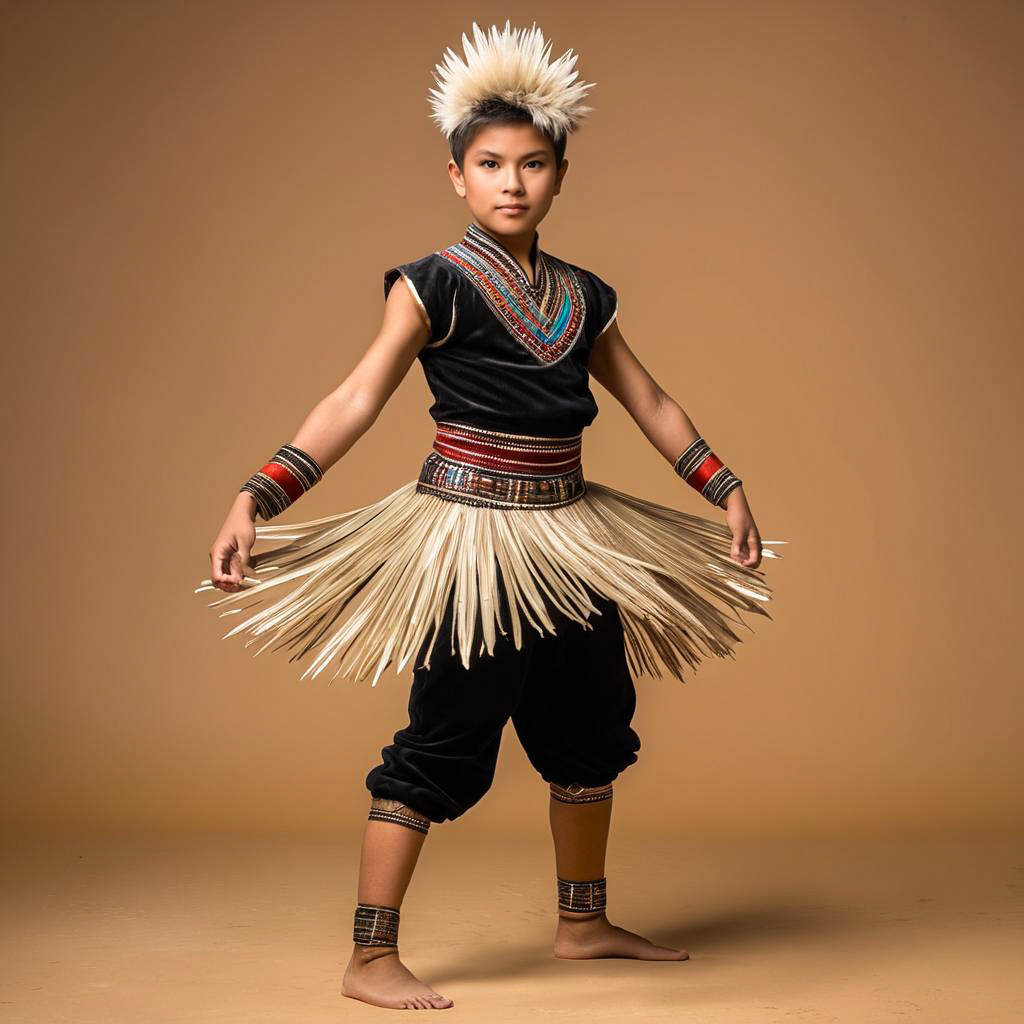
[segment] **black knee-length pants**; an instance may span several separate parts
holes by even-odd
[[[498,635],[493,655],[473,653],[469,670],[449,651],[454,601],[450,598],[427,669],[421,663],[429,637],[416,657],[408,708],[409,722],[381,752],[382,760],[365,778],[371,796],[397,799],[436,822],[456,819],[482,798],[492,784],[503,730],[509,718],[533,767],[547,783],[590,787],[606,785],[637,760],[641,740],[630,724],[636,707],[636,689],[626,659],[622,624],[616,603],[587,591],[602,614],[590,613],[591,630],[559,613],[552,613],[558,634],[541,634],[524,620],[521,650],[516,650],[511,634]],[[502,623],[509,625],[507,597],[499,585]]]

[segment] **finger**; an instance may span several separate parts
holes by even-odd
[[[234,591],[235,587],[227,576],[220,570],[215,570],[211,572],[211,582],[216,589],[227,592]]]
[[[731,550],[731,556],[734,561],[742,564],[745,554],[744,543],[741,537],[737,535],[733,539]]]
[[[756,531],[752,530],[749,535],[747,541],[747,545],[749,553],[749,564],[755,567],[760,563],[762,555],[761,544],[760,539]]]
[[[238,554],[229,545],[225,545],[217,550],[216,566],[214,582],[221,590],[230,591],[237,589],[238,575],[233,563]]]
[[[212,581],[215,585],[219,585],[224,582],[227,567],[226,563],[228,556],[228,550],[226,546],[220,545],[213,548],[211,552],[211,577]]]
[[[239,546],[238,554],[243,575],[253,576],[255,572],[250,560],[251,548],[243,542]]]

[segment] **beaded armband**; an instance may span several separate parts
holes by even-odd
[[[698,436],[674,462],[673,468],[676,473],[714,505],[720,506],[725,497],[734,489],[742,484],[742,480],[735,476],[712,451],[706,441]]]
[[[256,503],[258,514],[265,520],[269,520],[284,511],[299,497],[322,479],[324,471],[310,455],[291,444],[284,444],[267,464],[247,481],[239,490],[252,493]]]

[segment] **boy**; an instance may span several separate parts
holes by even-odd
[[[540,31],[485,34],[474,23],[475,49],[464,36],[467,64],[450,52],[433,98],[434,114],[451,147],[450,179],[474,217],[460,242],[385,273],[386,311],[380,333],[348,379],[310,414],[295,438],[245,484],[211,552],[211,586],[247,598],[283,581],[308,578],[294,593],[237,626],[307,650],[320,645],[315,672],[343,648],[340,670],[355,676],[415,657],[407,727],[399,731],[365,780],[372,802],[363,842],[352,950],[341,992],[383,1008],[446,1008],[455,1004],[412,975],[397,956],[399,910],[431,823],[453,820],[479,801],[491,784],[502,731],[510,717],[532,764],[550,786],[550,820],[556,855],[558,911],[554,956],[686,960],[687,951],[658,946],[607,921],[604,867],[614,778],[636,760],[641,741],[630,725],[637,698],[631,672],[651,671],[655,655],[682,679],[681,662],[697,663],[701,650],[724,656],[739,639],[697,586],[735,608],[767,614],[754,603],[770,597],[756,570],[765,551],[759,535],[738,479],[716,458],[681,408],[657,385],[631,352],[616,326],[616,292],[593,273],[541,250],[538,229],[566,175],[565,144],[587,110],[568,53],[550,65]],[[270,519],[315,484],[367,429],[415,359],[421,361],[433,394],[437,436],[418,480],[373,506],[312,523],[260,528],[260,535],[294,542],[250,559],[256,514]],[[726,513],[728,529],[583,479],[581,433],[597,414],[589,374],[619,400],[677,473]],[[325,641],[325,633],[359,591],[365,598],[359,612]],[[262,581],[244,575],[267,564]]]

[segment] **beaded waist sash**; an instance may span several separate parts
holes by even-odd
[[[446,500],[493,508],[548,508],[571,504],[587,493],[581,461],[582,433],[570,437],[552,438],[500,432],[453,422],[437,423],[433,449],[424,462],[416,487],[417,492],[433,494]]]

